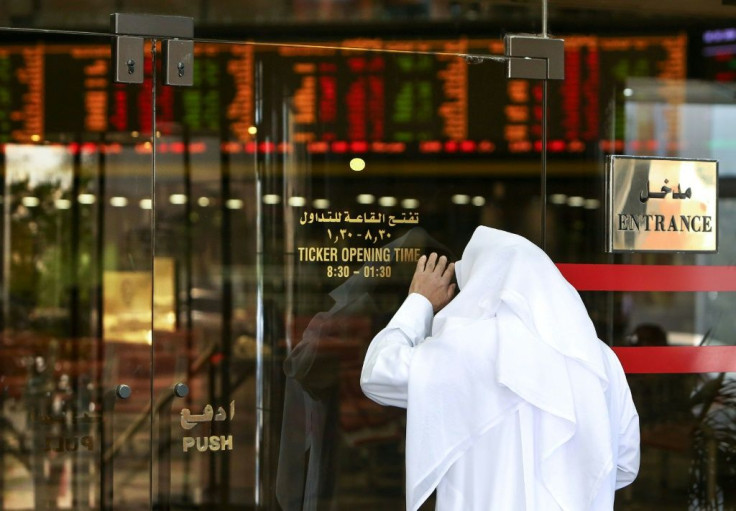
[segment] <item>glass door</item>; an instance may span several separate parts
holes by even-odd
[[[418,256],[433,250],[457,259],[474,228],[481,223],[517,232],[541,243],[545,87],[541,81],[508,79],[502,40],[328,41],[307,45],[195,41],[193,61],[176,67],[181,74],[193,73],[191,88],[164,84],[168,63],[161,40],[145,37],[142,61],[123,62],[131,72],[143,71],[142,85],[112,82],[111,36],[6,30],[0,53],[3,152],[2,295],[3,432],[1,509],[71,509],[210,508],[307,509],[403,505],[403,411],[375,406],[361,393],[358,380],[366,345],[403,300]]]
[[[195,40],[192,60],[171,61],[163,49],[170,36],[144,37],[144,59],[123,65],[143,75],[143,84],[114,84],[111,35],[37,30],[0,29],[0,160],[1,164],[0,281],[0,509],[313,509],[403,507],[403,411],[374,405],[361,394],[358,379],[366,345],[403,300],[416,258],[431,250],[457,257],[479,223],[521,234],[543,246],[583,297],[602,341],[613,346],[628,372],[642,424],[642,469],[636,482],[617,496],[617,508],[733,508],[733,371],[734,213],[733,123],[734,31],[729,26],[652,31],[635,24],[628,28],[563,34],[565,80],[509,79],[503,40],[459,37],[417,41],[397,37],[314,41],[304,44]],[[605,254],[604,249],[604,167],[609,154],[720,160],[718,254]],[[165,85],[169,74],[193,79],[190,88]]]
[[[2,448],[0,452],[0,509],[141,509],[149,504],[152,314],[152,230],[151,85],[115,85],[111,79],[111,40],[109,36],[42,31],[2,30],[0,36],[0,161],[3,168],[1,234],[0,381],[2,416]]]
[[[154,457],[153,502],[162,508],[286,509],[402,509],[404,411],[372,404],[361,392],[359,378],[365,349],[404,299],[418,256],[435,250],[457,260],[474,227],[482,223],[518,232],[540,242],[542,201],[540,196],[543,90],[541,81],[507,79],[502,40],[371,41],[328,41],[306,45],[195,41],[193,87],[161,89],[158,96],[154,249],[154,308],[161,307],[160,322],[154,322]]]
[[[550,112],[550,150],[569,134],[598,133],[586,143],[577,163],[562,154],[550,154],[547,203],[549,253],[572,284],[581,292],[601,339],[613,347],[625,369],[640,417],[642,460],[639,478],[617,496],[617,509],[731,509],[735,505],[734,486],[733,373],[736,368],[734,305],[736,248],[734,244],[734,177],[736,173],[732,127],[734,119],[733,69],[733,29],[707,30],[680,26],[656,33],[633,27],[639,13],[624,11],[632,17],[607,33],[581,36],[565,35],[568,75],[559,90],[550,90],[550,105],[567,105],[563,113]],[[692,253],[669,250],[665,243],[658,252],[605,253],[605,168],[611,154],[660,159],[718,160],[718,253]],[[677,201],[670,195],[660,201],[658,213],[668,227],[642,224],[640,231],[676,241],[677,232],[689,226],[671,226],[673,214],[678,221],[707,213],[703,197],[687,194]],[[670,179],[676,192],[678,175],[668,174],[661,179]],[[695,180],[695,172],[681,180]]]

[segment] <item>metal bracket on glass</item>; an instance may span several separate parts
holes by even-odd
[[[112,53],[115,64],[112,66],[114,75],[113,80],[117,83],[125,83],[138,84],[143,83],[144,75],[144,40],[142,37],[120,36],[113,39],[112,46]]]
[[[505,54],[508,58],[507,65],[507,78],[551,80],[564,80],[564,40],[531,35],[522,35],[508,34],[504,38]]]
[[[164,82],[166,85],[185,86],[193,86],[193,66],[194,60],[193,56],[194,46],[193,41],[189,40],[165,40],[163,43],[163,63],[165,71],[164,76]]]
[[[163,62],[166,85],[189,86],[193,85],[193,61],[194,45],[192,40],[194,36],[193,17],[115,13],[110,16],[112,34],[117,35],[113,40],[114,78],[115,83],[143,83],[144,38],[163,40]]]

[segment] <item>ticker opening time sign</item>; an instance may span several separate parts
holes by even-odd
[[[608,252],[718,252],[718,162],[714,160],[690,160],[675,158],[625,156],[613,155],[608,157],[606,185],[606,225],[607,229],[606,248]]]

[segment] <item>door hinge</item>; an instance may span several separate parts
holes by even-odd
[[[185,86],[193,85],[194,41],[193,17],[115,13],[110,15],[112,33],[116,35],[112,42],[113,70],[113,80],[117,83],[142,83],[144,78],[144,38],[162,40],[163,54],[164,84],[168,85]]]
[[[564,40],[531,35],[510,34],[505,36],[504,41],[505,55],[508,59],[507,64],[507,78],[515,78],[549,80],[564,80]]]

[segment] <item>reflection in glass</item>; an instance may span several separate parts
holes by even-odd
[[[107,83],[109,40],[94,44],[13,46],[0,56],[0,80],[10,80],[27,63],[45,71],[46,134],[25,115],[4,138],[2,318],[2,404],[7,427],[5,507],[125,508],[154,506],[205,509],[215,506],[271,509],[400,508],[403,504],[403,414],[374,406],[362,396],[357,381],[364,347],[404,298],[418,249],[462,247],[478,223],[540,239],[539,171],[541,83],[506,79],[500,62],[469,66],[456,52],[501,53],[501,41],[351,41],[356,50],[275,45],[196,43],[194,88],[159,87],[156,183],[151,175],[150,81],[142,90]],[[720,253],[707,256],[626,256],[612,261],[603,254],[600,160],[606,152],[652,147],[654,118],[664,121],[670,102],[648,107],[627,72],[685,78],[685,37],[675,34],[642,38],[575,36],[567,38],[573,80],[550,85],[550,104],[565,105],[550,116],[549,253],[559,262],[658,264],[734,264],[734,199],[721,198],[722,229]],[[645,463],[639,482],[619,500],[621,509],[720,502],[732,506],[732,388],[728,375],[646,375],[631,377],[646,434]],[[690,343],[734,344],[734,293],[652,293],[583,293],[602,340],[614,344],[662,345],[662,330],[669,346]],[[85,83],[107,100],[82,113],[84,95],[66,85]],[[713,128],[721,135],[727,127],[731,108],[712,107]],[[182,412],[203,416],[210,405],[213,420],[182,428]],[[715,145],[696,139],[727,158],[731,149],[724,134]],[[232,449],[213,450],[212,437],[232,437]],[[133,390],[127,401],[109,393],[121,382]],[[184,382],[190,391],[181,397],[171,389]],[[388,247],[386,262],[359,260],[378,256]],[[213,419],[234,403],[226,421]],[[696,116],[700,107],[680,108]]]
[[[360,371],[365,350],[387,316],[393,315],[396,299],[392,295],[403,285],[413,269],[411,264],[400,264],[393,255],[382,263],[398,271],[379,280],[371,263],[361,266],[328,294],[333,302],[331,309],[316,314],[308,323],[296,345],[284,360],[285,384],[284,407],[276,485],[277,498],[284,510],[304,510],[329,508],[332,502],[342,502],[357,495],[353,495],[355,480],[365,477],[393,486],[392,492],[399,492],[404,482],[401,476],[404,410],[378,406],[363,395],[359,385]],[[418,226],[380,249],[391,254],[399,253],[398,249],[417,249],[421,253],[437,252],[452,257],[448,250]]]

